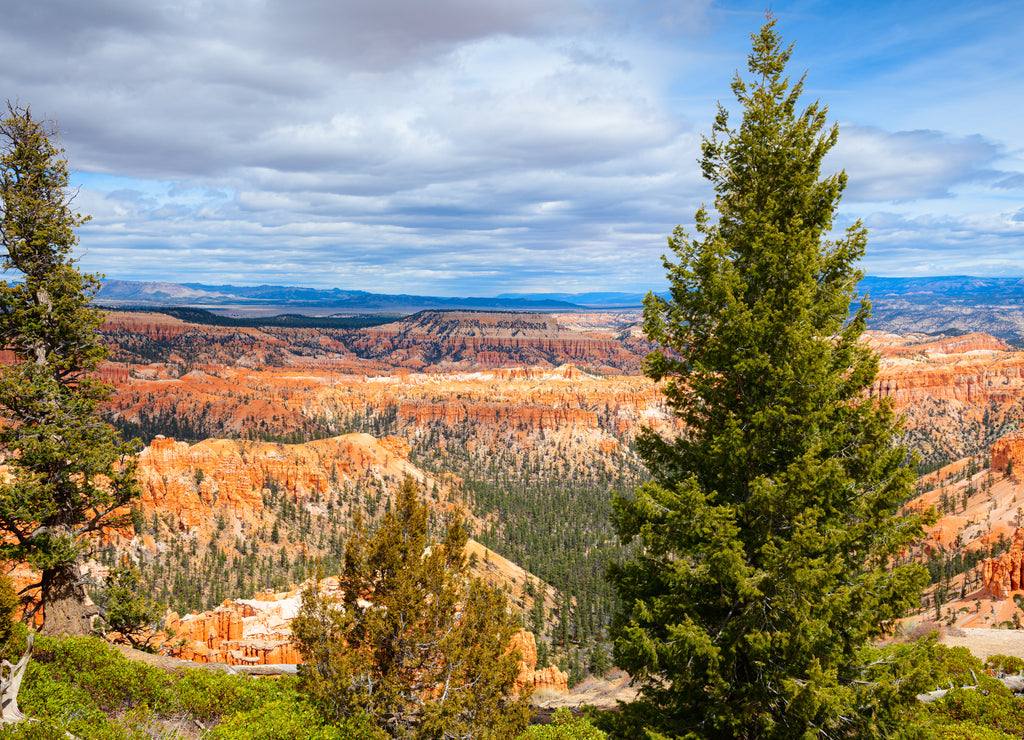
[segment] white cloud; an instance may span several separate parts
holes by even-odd
[[[706,0],[614,2],[607,0],[459,0],[340,3],[326,0],[185,0],[180,3],[54,0],[42,3],[9,3],[0,26],[0,89],[59,122],[81,191],[78,206],[96,217],[81,233],[87,267],[121,278],[288,283],[453,294],[480,294],[552,285],[641,290],[662,284],[665,235],[713,195],[698,173],[699,132],[708,130],[715,95],[728,102],[728,77],[744,64],[748,33],[761,23],[763,4],[720,9]],[[846,168],[851,178],[843,213],[874,218],[882,203],[901,222],[873,227],[869,265],[891,265],[898,250],[945,250],[936,265],[971,259],[958,240],[976,244],[977,265],[995,264],[978,250],[1006,250],[1019,218],[1023,142],[1013,120],[1023,94],[1014,56],[1003,54],[1019,15],[1006,8],[1000,27],[982,38],[984,14],[962,12],[975,38],[968,47],[950,45],[956,18],[918,23],[919,40],[883,33],[869,46],[830,42],[821,29],[891,28],[915,15],[894,6],[872,17],[829,2],[777,8],[782,34],[797,41],[797,64],[810,66],[809,82],[849,120],[827,165]],[[943,96],[923,82],[949,55],[980,79],[972,89],[958,73],[955,88],[970,105]],[[1008,59],[996,85],[985,82],[998,58]],[[929,106],[923,120],[902,99]],[[988,103],[999,115],[968,115]],[[986,55],[970,55],[991,39]]]
[[[876,127],[849,125],[841,126],[839,142],[826,161],[826,168],[845,169],[850,183],[845,197],[853,201],[902,201],[951,197],[957,185],[993,180],[1006,175],[994,172],[992,168],[1001,153],[999,146],[979,135],[956,137],[940,131],[924,130],[889,132]]]

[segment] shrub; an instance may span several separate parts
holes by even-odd
[[[1024,673],[1024,659],[1014,656],[995,654],[986,658],[984,665],[986,669],[994,670],[1006,674],[1019,674]]]
[[[588,719],[574,717],[568,709],[562,708],[555,711],[551,725],[535,725],[528,728],[523,734],[519,736],[518,740],[605,740],[608,734],[593,726]]]
[[[994,737],[1003,737],[1024,738],[1024,705],[1009,693],[989,693],[979,690],[956,689],[934,705],[934,711],[941,726],[957,723],[956,728],[962,728],[966,723],[997,731],[1006,734]]]
[[[11,579],[7,574],[0,574],[0,656],[6,657],[14,655],[13,645],[15,641],[16,622],[14,616],[19,603],[18,597]]]
[[[349,718],[334,726],[326,726],[323,719],[309,703],[294,698],[272,701],[248,711],[238,713],[224,719],[208,736],[209,740],[378,740],[388,737],[364,717]]]
[[[112,712],[144,704],[157,712],[167,712],[171,710],[170,678],[163,672],[151,666],[126,659],[115,648],[97,638],[77,637],[60,639],[40,639],[35,653],[26,675],[26,684],[44,681],[76,690],[86,703],[103,712]],[[39,698],[38,692],[24,692],[23,710],[29,712]]]
[[[970,722],[966,722],[953,725],[946,725],[936,728],[935,740],[1012,740],[1015,736]]]
[[[245,678],[224,673],[189,668],[179,672],[170,689],[174,705],[177,709],[206,722],[222,716],[253,710],[274,699],[293,699],[297,694],[297,680],[292,677],[283,677],[277,681],[254,678]]]
[[[40,638],[34,660],[29,663],[19,698],[24,714],[40,720],[0,731],[0,740],[55,738],[66,740],[65,730],[84,740],[149,740],[154,737],[169,737],[160,725],[184,717],[194,718],[208,725],[224,716],[244,712],[258,712],[262,706],[275,702],[295,703],[298,697],[296,679],[289,677],[276,681],[189,669],[170,675],[154,667],[129,660],[105,642],[95,638]],[[309,740],[322,740],[315,734]]]

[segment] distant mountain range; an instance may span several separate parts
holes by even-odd
[[[225,313],[253,316],[292,313],[320,316],[371,313],[411,314],[423,310],[491,310],[556,312],[639,308],[643,294],[619,292],[555,293],[507,293],[492,297],[447,297],[379,294],[363,291],[333,289],[327,290],[289,286],[240,286],[104,280],[96,302],[104,306],[160,307],[199,307]],[[871,328],[897,332],[954,333],[985,332],[1024,346],[1024,278],[983,278],[967,276],[900,278],[868,276],[860,283],[860,289],[867,292],[873,302]]]
[[[105,280],[95,301],[102,305],[149,307],[187,306],[209,308],[221,308],[244,312],[248,309],[268,308],[297,313],[323,314],[328,313],[371,313],[382,312],[408,314],[429,309],[461,309],[535,311],[553,311],[579,309],[583,306],[560,300],[494,297],[446,297],[378,294],[369,292],[337,289],[326,290],[300,287],[263,285],[257,286],[210,285],[197,283],[177,284],[162,282],[144,282]]]

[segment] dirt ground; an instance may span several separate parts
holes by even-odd
[[[939,643],[952,647],[960,646],[968,648],[972,654],[981,659],[994,654],[1001,654],[1024,658],[1024,630],[976,628],[964,629],[952,628],[941,632]]]

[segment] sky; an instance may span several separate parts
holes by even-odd
[[[448,296],[662,290],[667,284],[661,258],[676,224],[692,230],[695,211],[715,198],[698,165],[701,136],[709,133],[719,101],[739,119],[729,82],[745,70],[751,35],[764,23],[766,2],[708,2],[704,0],[128,0],[0,0],[0,95],[58,123],[77,194],[74,207],[93,218],[79,229],[81,267],[113,279],[247,285],[266,284]],[[796,77],[806,72],[805,102],[824,102],[841,132],[824,170],[846,169],[850,184],[837,211],[837,229],[861,218],[870,231],[862,269],[871,276],[1024,275],[1024,2],[804,1],[771,3],[779,33],[795,47],[788,70]]]

